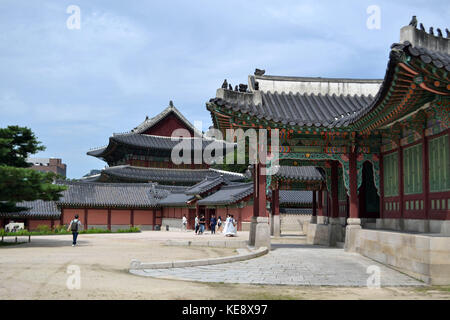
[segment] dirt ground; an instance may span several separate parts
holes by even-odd
[[[71,247],[71,236],[43,236],[31,238],[33,242],[15,245],[0,246],[0,299],[170,299],[230,299],[234,300],[249,299],[450,299],[450,287],[428,287],[420,288],[404,287],[373,289],[362,288],[330,287],[260,286],[255,285],[204,283],[170,280],[162,280],[131,275],[127,270],[132,259],[148,262],[194,259],[232,255],[237,253],[234,249],[189,247],[171,247],[163,245],[165,239],[222,239],[221,235],[210,235],[196,236],[191,232],[149,232],[131,234],[101,234],[79,235],[79,246]],[[69,290],[65,284],[70,275],[67,271],[69,265],[76,265],[80,267],[81,283],[80,289]],[[236,240],[248,239],[248,234],[243,233]]]

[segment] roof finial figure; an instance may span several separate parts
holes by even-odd
[[[227,79],[224,79],[224,81],[222,85],[222,89],[227,89],[228,88],[228,84]]]
[[[173,102],[171,99],[169,102],[169,106],[173,108],[174,107]]]
[[[239,92],[247,92],[247,90],[248,86],[244,84],[239,84]]]
[[[446,33],[446,37],[449,38],[450,38],[450,30],[449,32],[448,28],[445,29]]]
[[[263,76],[265,74],[265,70],[263,68],[262,70],[257,68],[256,67],[254,74],[254,75],[259,76]]]
[[[409,24],[411,26],[415,26],[413,27],[417,28],[417,24],[418,22],[416,16],[414,15],[411,20]]]
[[[434,35],[433,27],[430,27],[429,32],[429,34]]]
[[[232,91],[233,89],[231,84],[229,84],[228,90]]]
[[[238,85],[236,85],[234,91],[240,91],[238,89]]]
[[[437,34],[439,37],[443,37],[443,35],[441,29],[437,28]]]
[[[426,32],[424,25],[421,23],[420,24],[420,30]]]

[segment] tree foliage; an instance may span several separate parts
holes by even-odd
[[[24,208],[15,205],[22,201],[33,201],[39,199],[50,201],[51,200],[58,200],[66,187],[54,184],[57,175],[53,173],[44,173],[27,168],[30,166],[26,161],[27,157],[45,149],[36,138],[33,132],[29,128],[16,126],[9,126],[6,128],[0,128],[0,212],[14,212],[23,210]]]
[[[30,166],[26,161],[28,155],[37,153],[39,151],[44,151],[45,147],[38,141],[31,129],[25,127],[13,126],[9,126],[6,128],[0,128],[0,165],[3,165],[15,167],[26,168]]]

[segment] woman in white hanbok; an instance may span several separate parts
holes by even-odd
[[[227,219],[227,221],[224,230],[224,234],[229,237],[232,236],[236,236],[237,226],[237,224],[232,215],[230,215]]]
[[[222,233],[226,235],[230,222],[230,217],[227,213],[227,217],[224,223],[224,224],[223,228]]]

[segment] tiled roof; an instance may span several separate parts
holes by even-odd
[[[201,194],[210,190],[226,182],[222,175],[218,176],[212,177],[206,177],[205,179],[191,187],[187,189],[185,193],[187,194],[194,195]]]
[[[162,206],[185,206],[189,200],[193,199],[193,196],[191,195],[186,194],[182,192],[178,192],[176,193],[171,193],[165,198],[159,201],[159,205]]]
[[[294,190],[280,190],[279,193],[279,198],[280,204],[312,204],[312,191]]]
[[[312,214],[312,208],[286,208],[280,207],[280,213],[291,214],[300,214],[307,215]]]
[[[103,170],[103,174],[120,178],[124,180],[142,182],[146,182],[150,181],[155,182],[170,182],[190,184],[200,182],[208,176],[211,177],[217,177],[223,174],[228,180],[235,181],[240,181],[244,180],[244,176],[241,174],[230,172],[219,172],[212,169],[177,169],[157,168],[137,167],[126,165],[122,166],[109,167]]]
[[[445,71],[440,85],[438,91],[443,92],[443,95],[448,95],[449,90],[445,86],[445,72],[450,72],[450,56],[448,52],[448,46],[440,51],[413,45],[406,41],[402,43],[396,43],[391,46],[390,58],[385,76],[382,82],[378,80],[304,78],[298,77],[249,76],[250,92],[239,92],[223,89],[218,89],[216,98],[211,99],[207,109],[214,113],[214,105],[262,119],[293,126],[309,127],[343,128],[358,124],[358,120],[371,113],[380,104],[392,88],[392,82],[398,63],[403,61],[405,57],[419,60],[424,66],[429,65],[439,71]],[[220,123],[213,117],[216,127],[220,125],[225,129],[233,125],[223,118]],[[341,92],[353,93],[344,95],[336,93],[336,88],[342,88]],[[346,90],[346,85],[351,83],[355,90]],[[436,96],[428,92],[430,101]],[[359,84],[366,86],[367,88],[358,88]],[[256,89],[257,81],[262,86]],[[441,37],[440,41],[449,41]],[[330,86],[331,81],[337,85]],[[372,90],[378,86],[378,91]],[[365,94],[368,92],[375,92],[372,94]],[[430,72],[425,70],[424,73]]]
[[[442,68],[449,72],[450,72],[450,55],[446,53],[437,51],[433,51],[429,49],[420,47],[414,47],[406,43],[401,44],[393,44],[392,49],[406,49],[410,55],[415,57],[419,57],[422,62],[426,64],[431,64],[438,69]]]
[[[235,203],[245,198],[253,193],[253,182],[249,183],[241,183],[231,184],[226,186],[222,186],[218,191],[203,199],[198,201],[198,205],[225,205]]]
[[[34,200],[36,201],[26,201],[18,203],[17,204],[18,207],[25,207],[30,208],[29,210],[12,213],[0,213],[0,217],[4,218],[19,219],[29,218],[36,219],[56,219],[60,217],[60,211],[56,205],[54,201]]]
[[[335,122],[339,119],[353,114],[367,107],[373,100],[373,96],[355,95],[347,95],[311,94],[267,92],[256,92],[251,94],[261,95],[261,103],[255,103],[246,97],[249,93],[236,94],[232,97],[211,99],[210,102],[245,114],[284,124],[312,127],[333,127]]]
[[[72,182],[61,182],[70,187],[62,193],[63,195],[57,203],[58,205],[67,206],[90,206],[99,207],[103,206],[122,207],[152,207],[157,206],[158,200],[168,195],[169,191],[157,188],[154,184],[145,183],[94,183]]]
[[[383,98],[388,94],[389,89],[391,89],[392,82],[397,64],[401,56],[405,54],[420,59],[425,64],[432,64],[432,66],[438,69],[443,69],[449,72],[450,70],[450,55],[443,52],[433,51],[429,49],[420,47],[413,47],[410,42],[406,41],[403,43],[394,43],[391,47],[390,59],[387,67],[386,74],[380,89],[370,104],[366,108],[362,109],[355,113],[343,118],[337,120],[333,125],[337,127],[344,127],[354,123],[368,114],[378,105],[382,102]]]
[[[192,150],[203,150],[208,146],[211,148],[221,148],[225,149],[230,144],[230,150],[234,149],[235,144],[227,143],[222,141],[204,137],[202,138],[198,137],[190,138],[177,138],[173,140],[171,137],[159,136],[142,134],[132,133],[126,133],[122,134],[115,134],[110,138],[108,146],[89,151],[86,154],[97,157],[102,156],[111,149],[113,144],[125,145],[138,148],[153,149],[167,150],[171,151],[176,146],[182,142],[190,145]]]
[[[272,176],[276,177],[283,178],[300,181],[319,181],[324,179],[321,173],[316,167],[312,166],[278,166],[278,171]]]

